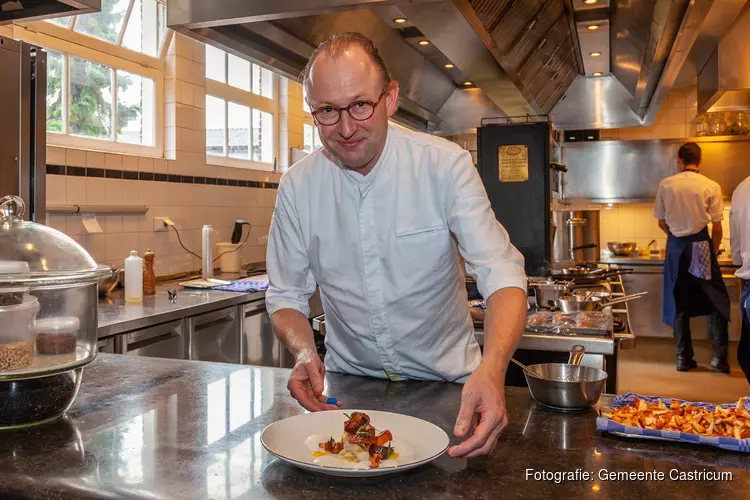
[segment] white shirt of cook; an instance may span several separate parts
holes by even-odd
[[[736,277],[746,280],[750,280],[750,177],[747,177],[744,181],[740,183],[733,193],[729,218],[730,222],[730,245],[732,252],[732,259],[734,264],[741,266],[739,270],[735,272]]]
[[[480,292],[486,298],[502,287],[526,288],[523,256],[511,245],[507,232],[496,220],[470,154],[447,140],[390,126],[384,152],[371,172],[366,177],[342,167],[320,148],[290,168],[281,180],[267,248],[267,266],[270,283],[265,300],[270,314],[287,307],[309,315],[308,299],[319,284],[327,325],[325,366],[326,370],[395,380],[410,379],[463,381],[480,363],[481,353],[473,332],[459,253],[464,257],[467,272],[476,278]]]
[[[697,233],[707,226],[709,222],[719,222],[723,220],[723,201],[719,184],[700,173],[689,171],[684,171],[666,178],[661,181],[658,188],[655,202],[654,215],[656,219],[665,220],[672,234],[679,237],[691,235]]]

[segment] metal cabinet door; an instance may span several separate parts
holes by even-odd
[[[185,331],[181,321],[175,321],[159,325],[123,335],[124,347],[124,353],[130,355],[177,359],[185,359],[186,344],[185,343]]]
[[[190,332],[189,351],[189,359],[194,360],[234,363],[241,363],[241,357],[240,340],[242,324],[242,319],[238,317],[238,307],[230,307],[193,317],[188,319]]]
[[[258,301],[244,305],[243,335],[245,356],[243,362],[250,365],[277,367],[289,367],[293,366],[292,356],[288,349],[279,342],[272,329],[270,318],[265,307],[264,301]]]

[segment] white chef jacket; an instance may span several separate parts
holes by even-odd
[[[384,150],[372,171],[366,177],[340,166],[324,149],[317,150],[290,168],[280,181],[267,249],[267,268],[270,282],[265,301],[270,314],[287,307],[309,315],[308,299],[319,284],[326,321],[326,371],[400,380],[409,379],[463,381],[478,365],[482,356],[472,328],[459,252],[464,258],[467,272],[477,280],[480,292],[486,299],[497,290],[507,287],[526,288],[523,256],[511,244],[507,233],[494,216],[483,185],[468,153],[447,140],[390,126]]]
[[[684,171],[664,179],[659,184],[655,203],[654,214],[655,219],[665,220],[671,233],[679,237],[691,235],[697,233],[706,227],[710,221],[714,223],[723,221],[723,201],[720,187],[718,183],[699,173],[688,171]]]
[[[738,277],[745,280],[750,280],[750,177],[747,177],[736,189],[733,193],[730,212],[730,244],[732,255],[733,263],[742,267],[734,274]]]

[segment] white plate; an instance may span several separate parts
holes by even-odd
[[[413,417],[394,413],[368,410],[351,410],[347,409],[302,414],[273,423],[264,429],[261,436],[262,445],[272,454],[283,460],[301,468],[330,475],[355,477],[383,475],[410,469],[429,462],[440,456],[448,449],[449,437],[444,431],[432,423]],[[362,411],[370,415],[371,423],[378,431],[390,430],[393,436],[392,446],[398,455],[395,459],[389,459],[382,462],[379,468],[369,469],[369,462],[348,462],[336,455],[328,454],[316,457],[313,453],[320,450],[318,443],[332,438],[339,440],[344,431],[344,424],[347,418],[343,415],[354,411]]]

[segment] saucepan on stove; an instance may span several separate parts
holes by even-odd
[[[603,299],[599,297],[590,296],[581,294],[564,296],[559,298],[557,302],[559,309],[565,313],[569,313],[581,311],[599,311],[610,306],[623,303],[640,298],[649,292],[638,293],[610,300]]]

